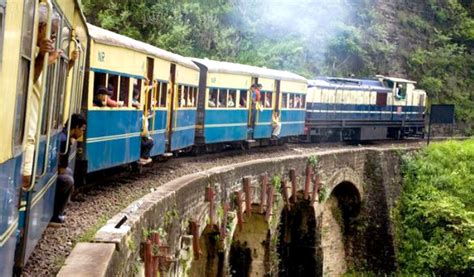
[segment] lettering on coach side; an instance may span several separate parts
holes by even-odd
[[[99,51],[98,54],[98,61],[100,62],[104,62],[105,60],[105,52],[101,51]]]

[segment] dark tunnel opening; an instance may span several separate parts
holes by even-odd
[[[352,183],[348,182],[343,182],[338,185],[334,189],[331,196],[337,198],[338,206],[340,210],[342,218],[342,225],[341,227],[345,238],[354,234],[355,230],[354,221],[360,212],[361,206],[360,194],[358,190]]]

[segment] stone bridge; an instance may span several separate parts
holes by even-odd
[[[416,147],[383,148],[371,147],[361,147],[357,149],[326,150],[314,155],[285,156],[277,159],[262,159],[221,167],[182,177],[158,187],[154,191],[133,203],[111,219],[97,232],[92,242],[77,244],[58,276],[125,276],[149,274],[159,271],[164,276],[275,276],[303,276],[340,275],[350,269],[387,273],[395,271],[396,266],[392,227],[389,218],[390,212],[400,192],[400,156],[402,152],[413,151]]]

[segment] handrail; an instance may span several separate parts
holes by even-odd
[[[33,158],[33,165],[32,172],[30,180],[30,185],[27,191],[31,191],[33,189],[36,182],[36,174],[38,162],[39,154],[39,150],[41,134],[41,129],[43,113],[45,98],[45,90],[48,76],[47,72],[49,57],[49,52],[46,52],[43,58],[42,79],[39,103],[38,116],[36,124],[35,145],[34,153]],[[53,6],[51,0],[45,0],[43,1],[47,6],[48,12],[46,30],[46,37],[50,38],[51,36],[52,23],[53,11]],[[46,158],[48,155],[46,152]]]
[[[149,102],[148,98],[149,99],[148,93],[149,95],[150,87],[147,85],[145,88],[145,109],[144,113],[147,118],[149,114],[148,115],[148,111],[150,108],[150,103],[152,100],[152,98]]]
[[[67,136],[65,150],[64,152],[59,151],[60,155],[65,155],[69,150],[70,131],[71,129],[71,120],[73,112],[73,105],[75,109],[76,107],[77,95],[76,96],[77,90],[76,92],[77,87],[79,67],[80,66],[77,62],[74,67],[72,84],[71,85],[71,91],[70,98],[68,119],[67,128]],[[72,38],[70,41],[75,43],[75,49],[79,48],[78,47],[78,43],[76,39]],[[82,49],[80,47],[80,53],[82,53]],[[65,96],[64,102],[66,102],[66,98]]]
[[[155,107],[153,108],[156,108],[158,102],[155,98],[157,93],[158,87],[156,82],[154,85],[153,83],[153,89],[152,87],[153,92],[152,97],[152,102],[154,98],[155,100]],[[152,113],[152,126],[151,130],[154,131],[155,129],[155,123],[156,109],[151,109]]]
[[[83,90],[84,80],[85,71],[84,71],[86,63],[86,49],[82,48],[82,46],[80,42],[78,41],[79,44],[78,44],[81,49],[82,52],[81,61],[79,68],[79,73],[78,71],[79,77],[79,84],[78,82],[79,89],[78,87],[79,92],[77,95],[77,101],[76,103],[79,108],[78,112],[80,112],[82,104],[82,94]]]

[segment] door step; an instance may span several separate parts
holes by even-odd
[[[163,156],[166,157],[172,157],[173,155],[173,153],[169,152],[163,153]]]

